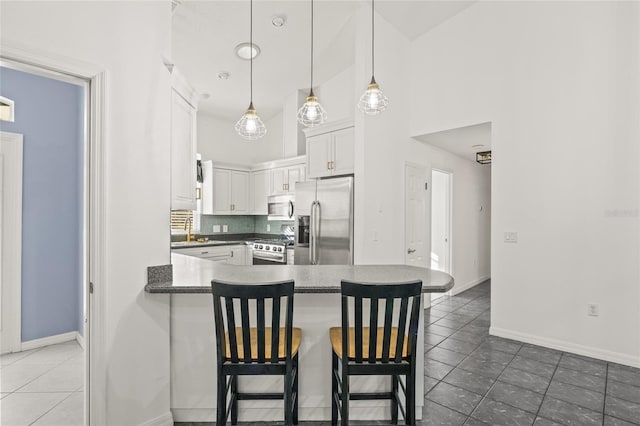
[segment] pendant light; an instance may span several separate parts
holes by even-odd
[[[319,102],[313,91],[313,26],[314,22],[313,13],[314,9],[313,4],[313,0],[311,0],[311,78],[310,91],[305,102],[298,111],[297,116],[297,121],[307,127],[313,127],[324,123],[327,117],[327,113]]]
[[[253,53],[250,56],[250,105],[246,111],[236,124],[235,127],[236,132],[243,138],[247,140],[256,140],[264,136],[267,131],[265,125],[257,114],[252,102],[253,88]],[[250,0],[250,46],[253,46],[253,27],[252,23],[253,13],[253,0]]]
[[[375,80],[374,73],[374,0],[372,0],[371,13],[372,43],[372,49],[371,53],[372,59],[372,77],[367,89],[361,97],[357,107],[364,113],[368,115],[376,115],[385,110],[388,105],[389,101],[380,89],[379,86]]]

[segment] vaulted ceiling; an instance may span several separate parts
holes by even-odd
[[[238,58],[234,49],[238,44],[249,41],[249,1],[198,1],[188,0],[180,3],[173,13],[172,43],[173,47],[172,60],[202,97],[199,107],[202,112],[230,120],[237,120],[249,104],[249,62]],[[281,111],[284,97],[299,89],[308,90],[310,62],[310,1],[258,1],[254,3],[253,30],[254,43],[261,47],[261,53],[254,61],[254,103],[263,119],[269,119]],[[314,31],[315,67],[314,86],[321,83],[353,64],[354,13],[368,1],[315,1],[315,24]],[[378,0],[376,4],[377,14],[388,21],[410,40],[414,39],[469,6],[473,1],[391,1]],[[286,16],[286,24],[278,28],[271,23],[274,15]],[[229,78],[225,80],[216,77],[219,72],[228,72]]]

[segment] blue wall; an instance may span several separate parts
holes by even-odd
[[[22,342],[73,331],[83,331],[82,315],[82,235],[83,175],[83,117],[84,89],[79,86],[6,68],[0,66],[0,94],[15,101],[15,123],[0,122],[0,130],[24,134],[22,256]]]

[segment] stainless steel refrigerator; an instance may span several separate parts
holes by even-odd
[[[325,265],[353,265],[353,177],[341,177],[314,181],[296,183],[295,192],[295,207],[296,211],[295,230],[295,252],[294,263],[304,265],[314,264]]]

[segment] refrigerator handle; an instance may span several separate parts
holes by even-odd
[[[314,247],[315,243],[314,232],[314,219],[315,201],[313,201],[311,205],[310,212],[310,230],[309,237],[310,235],[309,254],[309,264],[312,265],[314,264]]]
[[[318,264],[318,253],[317,246],[320,232],[321,212],[321,206],[319,201],[316,201],[316,211],[314,217],[315,220],[314,225],[314,245],[316,246],[314,249],[314,264]]]

